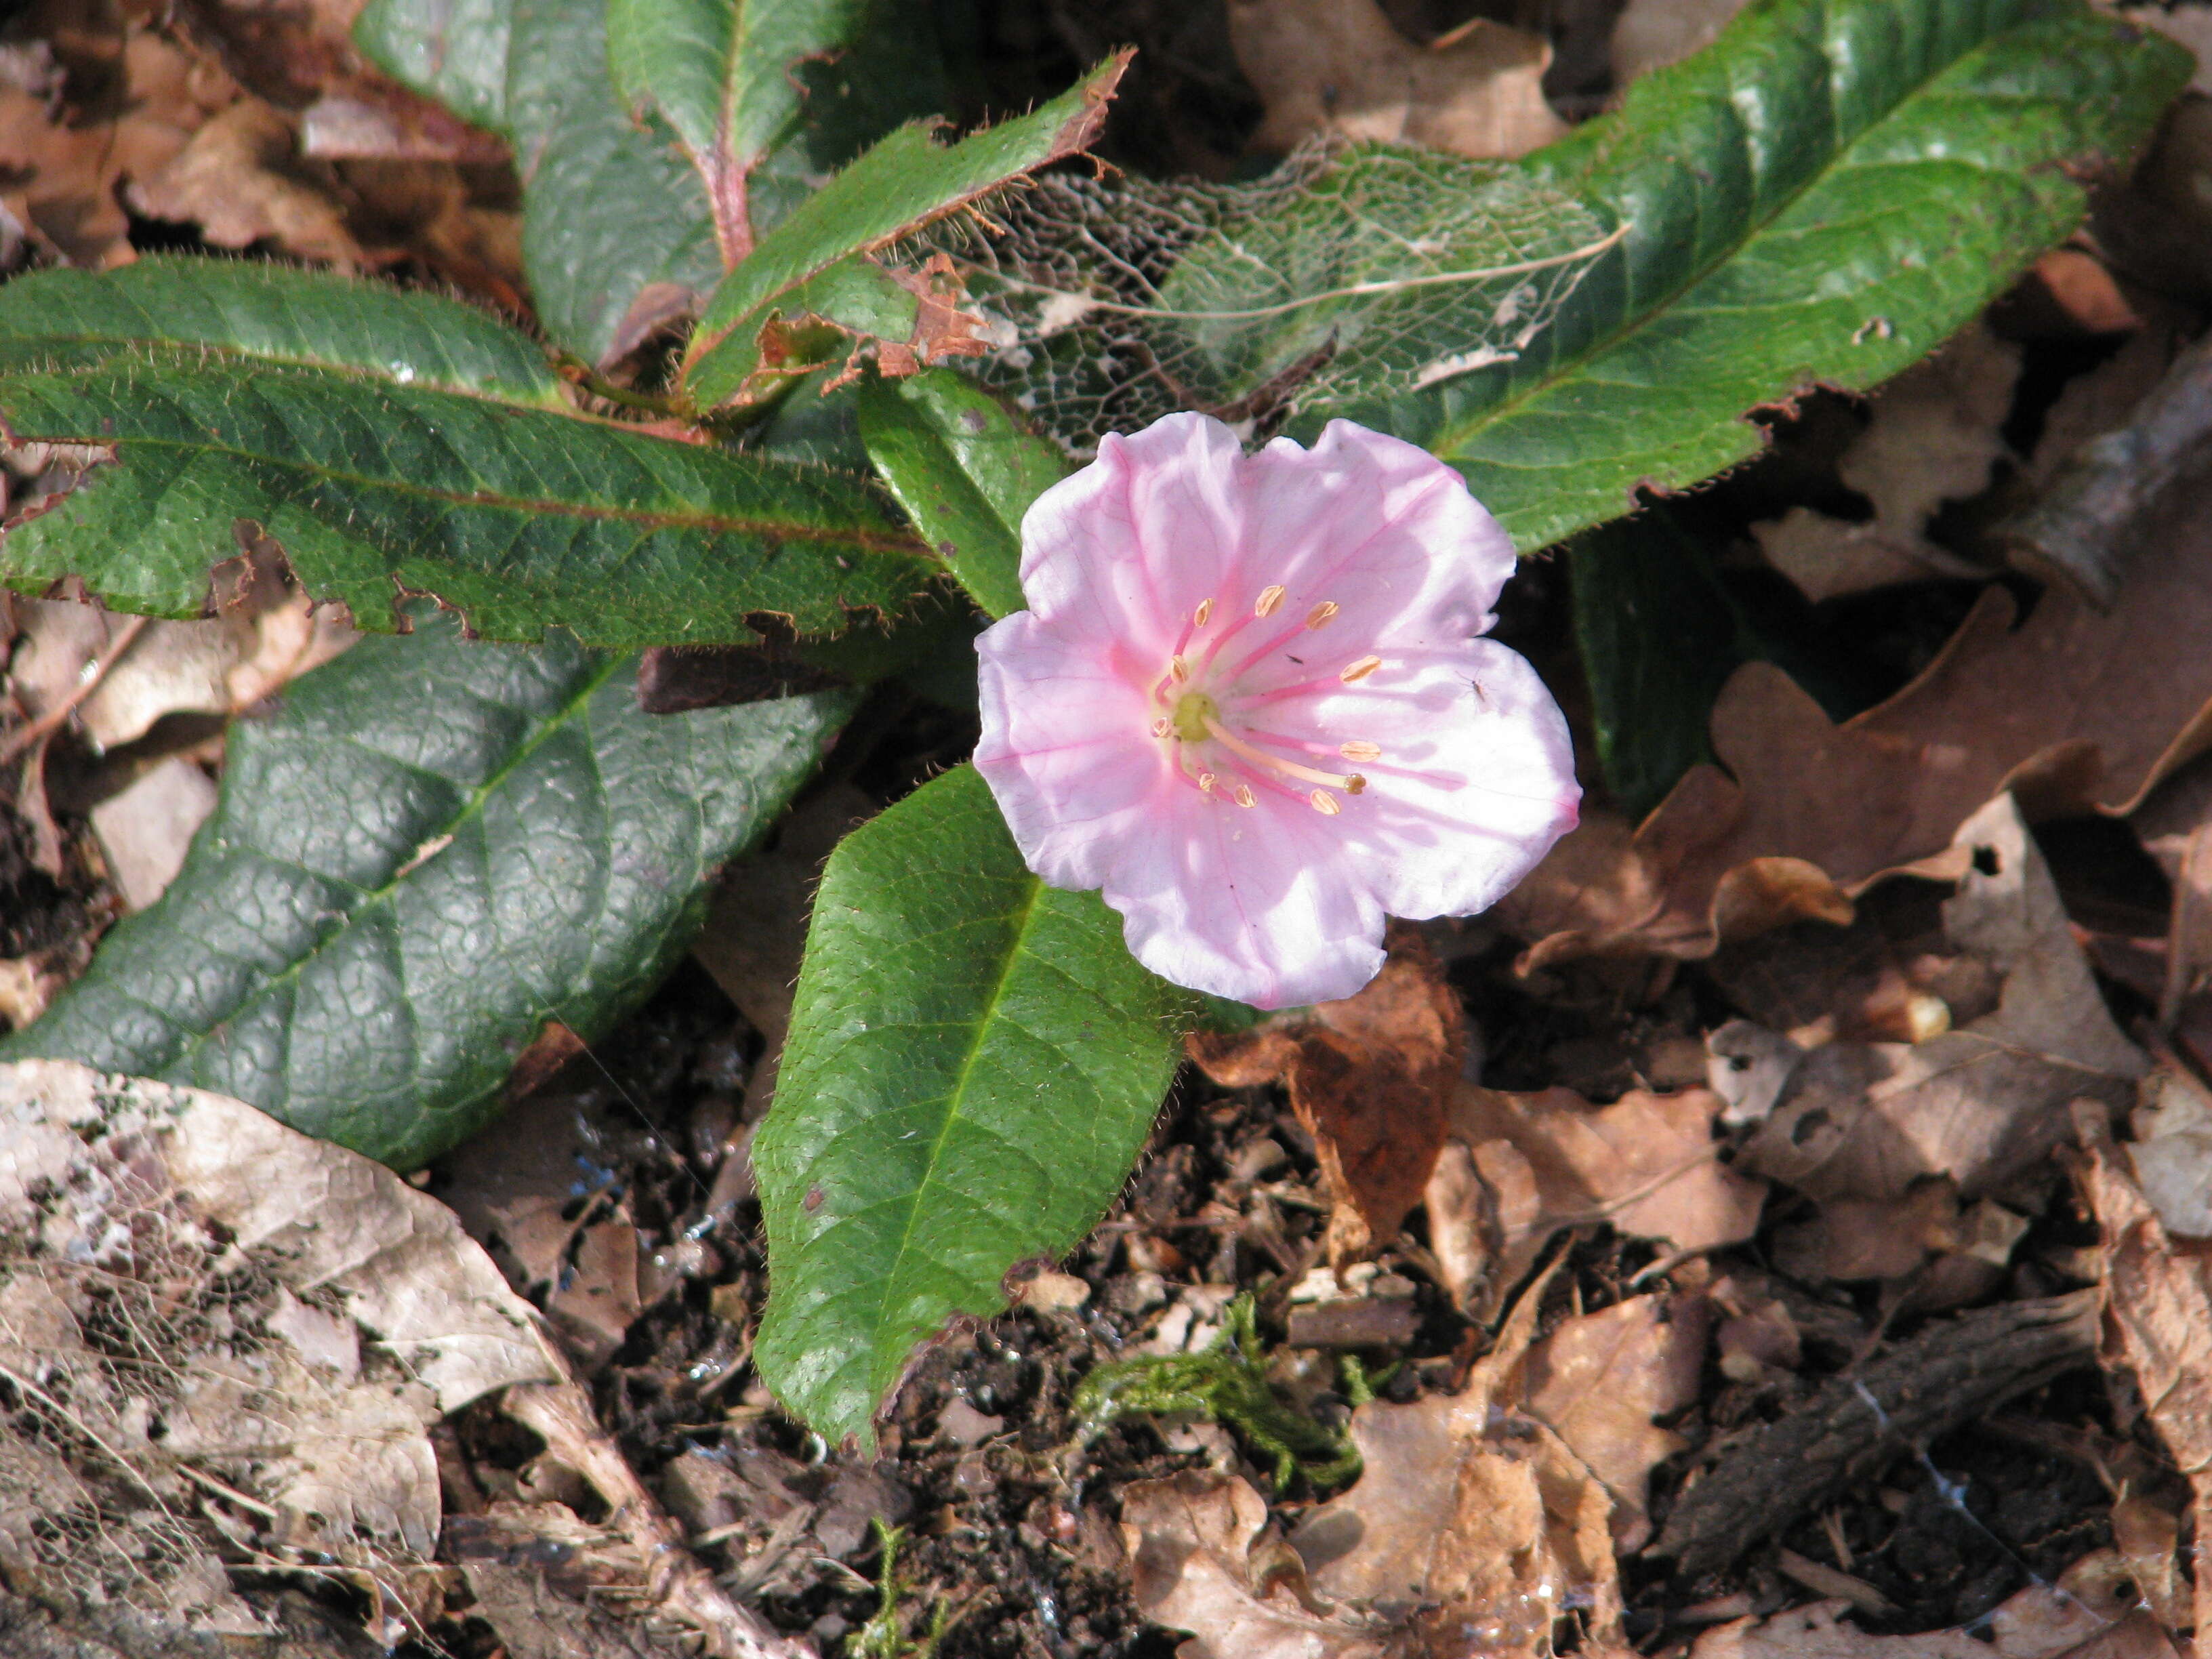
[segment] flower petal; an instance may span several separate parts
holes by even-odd
[[[1021,580],[1030,610],[1054,623],[1122,641],[1164,663],[1193,609],[1218,588],[1222,573],[1235,562],[1240,510],[1234,487],[1243,460],[1233,432],[1220,422],[1196,414],[1178,414],[1133,435],[1109,434],[1102,441],[1096,462],[1043,492],[1024,515]]]
[[[1124,916],[1127,946],[1148,969],[1173,982],[1267,1009],[1348,997],[1369,981],[1382,963],[1383,911],[1345,861],[1325,819],[1304,809],[1242,808],[1186,789],[1129,829],[1103,885],[1103,900]]]
[[[1575,781],[1571,741],[1563,716],[1533,667],[1517,653],[1486,638],[1386,666],[1363,681],[1303,702],[1312,726],[1333,740],[1371,742],[1383,751],[1380,762],[1352,763],[1368,781],[1363,794],[1343,803],[1340,859],[1359,868],[1379,903],[1391,914],[1411,918],[1473,914],[1487,908],[1522,880],[1576,821],[1580,790]]]
[[[1147,732],[1151,715],[1143,693],[1087,640],[1053,628],[1033,612],[1018,612],[988,629],[977,640],[982,737],[974,757],[1030,867],[1050,884],[1075,890],[1102,884],[1116,842],[1132,814],[1140,814],[1176,782],[1166,749]]]

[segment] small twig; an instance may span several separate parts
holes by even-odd
[[[57,731],[94,691],[143,633],[149,619],[144,616],[130,617],[106,650],[61,702],[16,731],[0,747],[0,765],[7,763]]]

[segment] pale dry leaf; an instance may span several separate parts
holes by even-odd
[[[1395,1243],[1405,1216],[1420,1200],[1445,1137],[1448,1099],[1458,1082],[1467,1042],[1462,1007],[1434,955],[1411,928],[1400,927],[1390,935],[1390,957],[1379,974],[1358,994],[1235,1034],[1196,1033],[1187,1041],[1189,1055],[1212,1079],[1230,1088],[1284,1083],[1302,1126],[1312,1135],[1332,1206],[1326,1242],[1330,1262],[1340,1267]]]
[[[208,120],[166,167],[131,184],[127,192],[134,208],[152,218],[198,224],[204,240],[215,246],[243,250],[264,242],[305,260],[355,272],[369,265],[369,258],[348,229],[343,213],[330,192],[299,171],[297,136],[290,118],[264,100],[245,97]]]
[[[1285,151],[1316,133],[1428,146],[1478,158],[1516,156],[1559,138],[1567,130],[1543,98],[1541,82],[1552,52],[1543,36],[1479,18],[1424,46],[1405,38],[1375,0],[1231,0],[1230,33],[1239,65],[1267,108],[1253,143],[1261,149]]]
[[[1267,1522],[1267,1504],[1249,1484],[1232,1474],[1189,1470],[1167,1479],[1133,1483],[1121,1491],[1121,1531],[1133,1598],[1147,1620],[1191,1634],[1178,1650],[1179,1659],[1387,1659],[1389,1631],[1312,1612],[1281,1579],[1256,1581],[1251,1548]]]
[[[2212,1272],[2201,1250],[2175,1244],[2125,1167],[2104,1113],[2087,1102],[2074,1115],[2084,1155],[2076,1173],[2099,1227],[2106,1304],[2106,1361],[2131,1373],[2146,1413],[2192,1491],[2192,1525],[2200,1537],[2212,1526]],[[2212,1628],[2212,1573],[2200,1565],[2194,1576],[2190,1621],[2199,1632]]]
[[[1655,952],[1696,960],[1722,943],[1804,915],[1848,921],[1850,893],[1945,848],[1966,817],[2008,785],[2038,817],[2129,811],[2212,741],[2212,657],[2193,643],[2212,635],[2212,519],[2200,491],[2172,490],[2146,526],[2144,538],[2161,556],[2136,562],[2112,610],[2101,613],[2063,585],[2045,591],[2024,624],[2009,594],[1989,589],[1927,670],[1889,700],[1838,726],[1779,668],[1747,663],[1724,685],[1711,721],[1716,764],[1694,767],[1635,832],[1592,813],[1494,913],[1510,931],[1537,942],[1524,961],[1532,967],[1582,954]]]
[[[128,910],[143,910],[157,900],[182,866],[191,840],[217,804],[217,787],[200,767],[183,757],[173,757],[151,767],[118,793],[94,805],[89,817],[111,879]]]
[[[1679,61],[1712,41],[1742,8],[1747,0],[1631,0],[1616,19],[1610,38],[1609,53],[1615,88],[1624,88],[1644,75]]]
[[[2137,1185],[2168,1235],[2195,1240],[2212,1239],[2212,1097],[2194,1077],[2172,1066],[2160,1066],[2145,1080],[2130,1121],[2134,1139],[2125,1150]]]
[[[1705,1354],[1713,1326],[1713,1306],[1700,1297],[1634,1297],[1607,1309],[1569,1318],[1530,1349],[1526,1365],[1526,1410],[1549,1426],[1607,1490],[1613,1500],[1612,1528],[1616,1549],[1625,1556],[1640,1549],[1652,1530],[1645,1506],[1647,1479],[1657,1464],[1689,1443],[1654,1420],[1680,1411],[1698,1400]]]
[[[1502,1655],[1548,1653],[1553,1624],[1569,1606],[1580,1611],[1592,1651],[1619,1644],[1620,1601],[1611,1529],[1612,1498],[1556,1432],[1525,1410],[1528,1350],[1543,1282],[1524,1294],[1461,1392],[1402,1405],[1375,1401],[1355,1409],[1349,1431],[1363,1458],[1363,1474],[1351,1490],[1309,1512],[1291,1537],[1316,1591],[1336,1602],[1397,1623],[1408,1659],[1447,1659],[1474,1649]]]
[[[1953,848],[1961,875],[1942,912],[1947,935],[2002,979],[1997,1006],[1960,1028],[1915,1045],[1834,1042],[1814,1051],[1796,1071],[1781,1102],[1745,1144],[1743,1164],[1818,1200],[1897,1204],[1929,1178],[1948,1178],[1968,1200],[2003,1192],[2069,1138],[2069,1103],[2088,1096],[2118,1109],[2131,1101],[2148,1058],[2120,1033],[2103,1002],[2048,870],[2010,795],[1999,795],[1961,826]]]
[[[2021,350],[1977,319],[1939,350],[1888,381],[1875,393],[1869,423],[1837,463],[1841,483],[1867,497],[1874,510],[1869,521],[1854,522],[1797,506],[1783,519],[1753,524],[1752,532],[1770,561],[1815,602],[1901,581],[1978,574],[1926,538],[1927,524],[1945,501],[1974,496],[1988,483],[1993,465],[2010,453],[1999,430],[2010,411],[2021,365]]]

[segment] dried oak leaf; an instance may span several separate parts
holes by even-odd
[[[1719,944],[1802,915],[1848,921],[1850,896],[1877,877],[1942,850],[1969,815],[2006,787],[2038,817],[2087,811],[2126,812],[2184,763],[2212,744],[2212,655],[2197,647],[2212,634],[2212,519],[2199,492],[2178,489],[2154,517],[2115,607],[2101,615],[2063,585],[2045,592],[2024,624],[2009,594],[1989,589],[1933,664],[1891,699],[1838,726],[1780,669],[1761,662],[1740,667],[1724,686],[1711,721],[1716,764],[1693,768],[1638,830],[1593,812],[1495,912],[1502,924],[1535,944],[1524,960],[1532,966],[1580,955],[1660,953],[1692,960],[1711,955]]]
[[[1361,1478],[1348,1492],[1308,1513],[1291,1536],[1315,1592],[1339,1606],[1398,1625],[1407,1659],[1446,1659],[1476,1650],[1502,1656],[1547,1654],[1554,1621],[1568,1606],[1583,1613],[1585,1652],[1601,1652],[1620,1646],[1620,1601],[1613,1534],[1614,1502],[1583,1455],[1529,1407],[1531,1379],[1548,1380],[1552,1406],[1583,1434],[1583,1443],[1622,1467],[1597,1419],[1578,1414],[1577,1395],[1585,1367],[1571,1338],[1554,1366],[1528,1348],[1542,1285],[1525,1294],[1462,1392],[1401,1405],[1373,1401],[1354,1411],[1350,1431],[1364,1462]]]
[[[296,133],[292,120],[270,104],[247,97],[210,118],[165,167],[130,185],[128,194],[134,207],[152,218],[198,224],[204,240],[219,247],[242,249],[265,241],[303,259],[358,271],[372,262],[346,226],[344,215],[329,192],[298,173]]]
[[[1744,1147],[1744,1165],[1816,1199],[1904,1205],[1919,1182],[1947,1177],[1967,1200],[2001,1194],[2069,1138],[2068,1103],[2086,1095],[2117,1109],[2131,1100],[2147,1059],[2115,1025],[2071,932],[2055,884],[2010,795],[1999,795],[1960,826],[1953,850],[1963,874],[1942,913],[1949,939],[1987,965],[2002,981],[1996,1006],[1966,1025],[1915,1045],[1834,1042],[1812,1051],[1784,1086],[1778,1103]]]
[[[1300,1121],[1313,1137],[1333,1206],[1328,1243],[1331,1261],[1340,1264],[1395,1242],[1407,1213],[1419,1201],[1445,1135],[1447,1102],[1458,1079],[1466,1042],[1462,1009],[1438,963],[1414,932],[1401,928],[1393,933],[1390,957],[1379,975],[1355,996],[1231,1035],[1200,1033],[1188,1038],[1189,1056],[1215,1081],[1228,1088],[1284,1084]]]
[[[1626,1235],[1667,1241],[1680,1251],[1703,1250],[1748,1239],[1757,1228],[1766,1186],[1719,1161],[1712,1127],[1726,1108],[1719,1095],[1699,1088],[1664,1095],[1638,1090],[1602,1108],[1564,1088],[1520,1095],[1462,1084],[1454,1092],[1447,1145],[1425,1194],[1431,1244],[1454,1297],[1463,1304],[1494,1312],[1496,1300],[1525,1273],[1552,1235],[1563,1228],[1605,1221]]]
[[[1543,98],[1541,82],[1553,54],[1545,37],[1479,17],[1423,46],[1404,37],[1375,0],[1231,0],[1229,17],[1232,45],[1239,64],[1267,109],[1253,143],[1261,149],[1286,150],[1316,133],[1429,146],[1479,158],[1516,156],[1551,142],[1567,130]]]

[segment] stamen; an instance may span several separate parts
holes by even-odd
[[[1339,613],[1340,608],[1335,602],[1323,601],[1314,605],[1306,618],[1304,625],[1309,631],[1318,629]]]
[[[1255,605],[1255,616],[1265,618],[1273,614],[1280,606],[1286,594],[1286,588],[1280,585],[1270,585],[1259,594]]]
[[[1248,784],[1238,782],[1234,793],[1234,799],[1238,806],[1249,809],[1256,806],[1256,797]]]
[[[1352,684],[1367,678],[1382,665],[1382,658],[1369,654],[1346,666],[1339,674],[1340,680],[1346,684]]]
[[[1346,759],[1356,762],[1372,762],[1381,759],[1382,751],[1377,744],[1364,740],[1347,741],[1339,746],[1339,753]]]
[[[1211,771],[1200,771],[1196,779],[1197,787],[1202,793],[1212,793],[1218,779],[1216,774]]]
[[[1337,799],[1325,790],[1315,789],[1309,797],[1310,804],[1317,811],[1328,816],[1337,816],[1341,810]]]
[[[1213,599],[1210,597],[1200,601],[1193,613],[1192,623],[1194,628],[1203,629],[1209,620],[1213,603]]]
[[[1310,783],[1346,789],[1356,793],[1352,777],[1321,771],[1263,751],[1231,733],[1210,715],[1204,720],[1205,729],[1225,748],[1241,758],[1261,769]]]
[[[1179,654],[1171,658],[1170,666],[1170,676],[1178,684],[1188,681],[1189,671],[1186,659]]]
[[[1355,773],[1347,775],[1345,785],[1346,793],[1355,796],[1363,793],[1367,786],[1367,780],[1363,775]]]
[[[1159,717],[1152,722],[1150,729],[1152,736],[1157,738],[1166,738],[1173,729],[1171,721],[1167,717]]]

